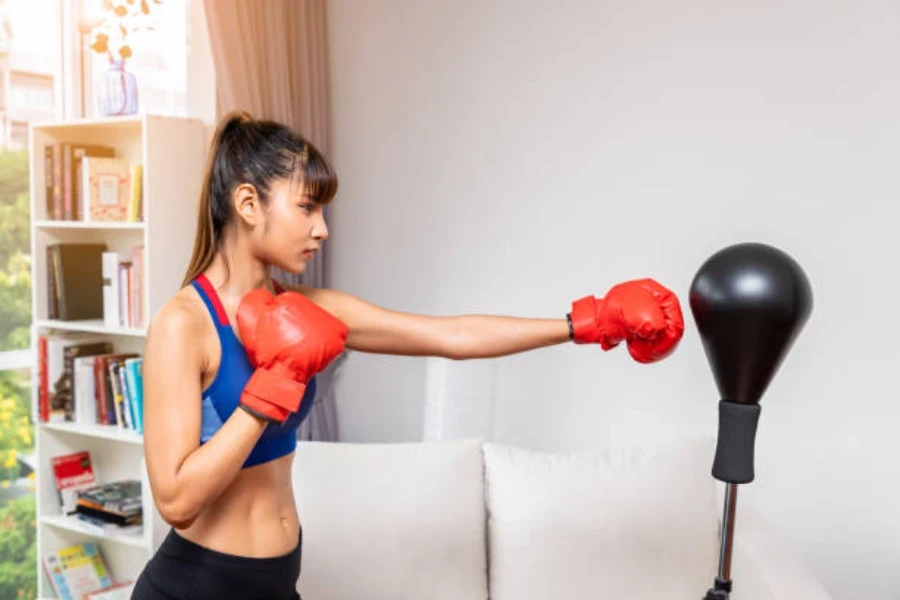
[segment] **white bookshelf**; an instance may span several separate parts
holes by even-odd
[[[209,132],[208,125],[197,119],[151,115],[130,117],[37,123],[30,126],[29,160],[30,167],[32,290],[32,351],[37,365],[38,350],[37,341],[41,334],[67,331],[100,334],[113,343],[114,351],[143,353],[147,322],[179,288],[192,250],[196,215],[195,209],[204,170]],[[108,563],[114,581],[135,580],[169,529],[156,511],[147,480],[142,435],[116,426],[69,422],[42,423],[37,416],[38,372],[33,368],[32,383],[35,435],[38,578],[38,598],[54,598],[52,587],[44,572],[40,558],[44,552],[90,539],[97,542]],[[66,321],[48,319],[46,246],[66,242],[105,242],[111,250],[127,254],[136,243],[144,245],[143,313],[145,322],[136,327],[106,327],[102,320]],[[117,157],[143,165],[143,221],[138,223],[89,223],[49,220],[46,209],[44,146],[59,142],[114,146]],[[61,514],[50,465],[51,456],[89,450],[98,483],[134,477],[143,481],[144,526],[142,534],[99,534],[82,525],[76,518]]]

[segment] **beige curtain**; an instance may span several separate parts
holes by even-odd
[[[320,149],[326,156],[330,156],[328,73],[325,0],[205,0],[205,8],[216,77],[218,116],[235,109],[247,110],[257,117],[278,120],[294,128]],[[327,285],[323,264],[323,253],[318,253],[303,276],[304,283],[318,287]],[[290,274],[280,274],[290,281]]]
[[[218,117],[233,109],[245,109],[256,117],[278,120],[292,127],[319,148],[326,156],[330,156],[330,138],[329,89],[325,0],[203,0],[215,70]],[[305,439],[334,440],[338,438],[333,382],[343,356],[317,378],[318,390],[316,403],[299,434]],[[313,287],[326,287],[328,283],[324,259],[329,247],[327,242],[307,267],[301,281]],[[298,282],[295,276],[280,271],[275,275],[289,282]]]

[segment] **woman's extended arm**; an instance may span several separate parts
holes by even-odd
[[[162,309],[152,323],[148,333],[143,368],[145,406],[144,449],[151,489],[160,513],[166,522],[177,528],[184,528],[191,524],[204,506],[217,498],[235,478],[263,431],[266,423],[242,410],[236,410],[211,439],[201,446],[198,441],[201,424],[201,378],[203,359],[200,341],[202,334],[199,320],[188,305],[176,299]]]
[[[569,341],[569,331],[566,319],[549,319],[488,315],[433,316],[408,313],[385,309],[348,294],[332,290],[301,288],[304,293],[344,321],[350,327],[346,347],[360,351],[387,354],[438,356],[455,359],[488,358],[512,354]]]
[[[350,327],[346,347],[362,351],[390,354],[439,356],[455,359],[485,358],[503,356],[570,341],[583,344],[598,344],[608,351],[625,341],[633,358],[640,362],[654,362],[666,357],[674,350],[683,334],[683,318],[676,295],[651,278],[622,282],[610,288],[604,297],[585,296],[572,303],[570,312],[559,319],[533,318],[492,315],[432,316],[394,311],[382,308],[348,294],[332,290],[300,288],[303,293],[344,321]]]

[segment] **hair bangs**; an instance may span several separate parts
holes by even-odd
[[[302,194],[310,198],[317,204],[329,204],[337,192],[338,182],[336,174],[328,162],[319,151],[309,144],[304,144],[302,152],[295,156],[294,183],[300,189]]]

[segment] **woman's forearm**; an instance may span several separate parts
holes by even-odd
[[[236,410],[212,437],[188,456],[179,468],[175,477],[175,487],[180,492],[165,512],[172,524],[183,528],[190,524],[206,505],[216,500],[235,479],[266,426],[266,422],[249,414],[243,410]]]
[[[484,315],[464,315],[454,318],[448,345],[448,357],[456,359],[488,358],[508,355],[570,341],[567,319],[541,319]]]

